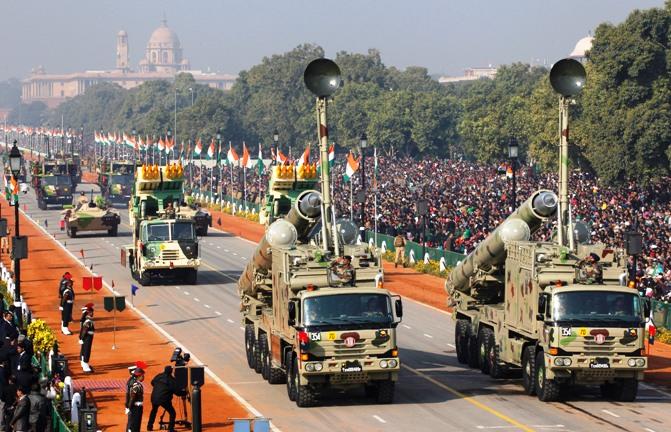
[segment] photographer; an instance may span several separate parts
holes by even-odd
[[[159,406],[163,408],[169,415],[168,431],[174,432],[176,416],[176,412],[172,404],[173,395],[178,394],[177,384],[175,379],[172,375],[173,370],[172,366],[165,366],[163,373],[159,373],[152,379],[151,383],[153,387],[151,397],[152,408],[150,414],[147,427],[149,431],[153,430],[153,426]]]

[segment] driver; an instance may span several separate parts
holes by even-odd
[[[366,309],[363,314],[366,316],[383,317],[385,313],[383,312],[385,308],[382,302],[380,297],[376,295],[372,297],[367,301]]]
[[[627,309],[625,303],[624,298],[620,296],[615,301],[613,305],[613,311],[614,315],[623,315],[627,314]]]
[[[307,314],[308,322],[312,322],[317,321],[324,318],[323,317],[321,303],[318,301],[312,301],[311,303],[310,301],[310,306]]]

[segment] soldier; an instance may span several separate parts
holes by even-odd
[[[128,389],[127,398],[126,413],[128,416],[128,420],[126,428],[127,432],[140,432],[143,412],[144,387],[143,386],[144,377],[145,373],[143,369],[138,367],[133,371],[133,379]]]
[[[172,202],[168,202],[168,203],[164,211],[165,213],[165,218],[168,219],[173,219],[176,217],[176,213],[174,208]]]
[[[67,286],[68,282],[68,281],[72,279],[72,275],[68,272],[65,272],[63,275],[61,280],[59,284],[59,300],[62,299],[63,292]]]
[[[72,319],[72,312],[74,303],[75,295],[73,287],[73,281],[70,279],[66,285],[62,295],[60,306],[62,322],[61,330],[63,334],[68,335],[72,334],[68,327],[70,322]]]
[[[347,283],[351,282],[354,276],[354,272],[351,263],[351,256],[341,256],[334,260],[331,264],[331,269],[332,273],[336,275],[338,280],[343,283]]]
[[[395,248],[395,268],[400,264],[405,267],[405,255],[404,257],[405,249],[406,244],[405,239],[399,232],[394,239],[393,244]]]
[[[90,359],[91,352],[94,335],[94,323],[93,319],[94,311],[94,307],[93,303],[87,303],[84,315],[84,320],[81,326],[79,337],[79,342],[81,346],[80,355],[81,365],[84,372],[88,373],[93,372],[88,363]]]
[[[579,273],[581,282],[589,284],[602,282],[602,268],[599,263],[600,259],[598,255],[592,252],[583,260],[579,264]]]

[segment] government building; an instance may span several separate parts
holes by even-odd
[[[161,24],[152,34],[147,45],[144,58],[140,61],[137,70],[131,69],[129,61],[129,46],[127,33],[122,30],[117,35],[116,69],[112,70],[89,71],[66,74],[47,74],[42,66],[33,69],[30,76],[22,81],[22,103],[29,103],[38,101],[46,104],[49,108],[53,108],[68,99],[83,94],[91,86],[105,82],[114,83],[126,89],[131,89],[145,82],[155,80],[173,80],[178,73],[190,73],[197,83],[224,90],[229,90],[237,78],[235,75],[205,72],[198,70],[192,70],[188,59],[184,58],[180,42],[175,32],[167,26],[165,18]]]

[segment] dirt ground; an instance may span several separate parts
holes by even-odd
[[[393,263],[384,262],[385,278],[385,288],[400,295],[445,311],[450,311],[446,304],[447,295],[444,289],[444,279],[430,275],[418,273],[412,269],[404,268],[394,268]],[[649,351],[649,368],[646,372],[646,381],[663,386],[671,389],[671,346],[658,342]],[[213,212],[214,225],[224,230],[255,242],[259,241],[265,232],[262,225],[236,217],[218,212]]]
[[[82,289],[82,278],[91,274],[57,245],[54,240],[39,229],[25,217],[21,216],[21,234],[29,237],[29,258],[21,263],[21,291],[35,318],[44,319],[57,334],[59,347],[68,359],[75,386],[90,389],[98,409],[99,428],[104,431],[118,431],[124,429],[127,418],[124,414],[125,381],[128,377],[128,367],[138,360],[146,362],[148,366],[145,383],[145,409],[143,423],[143,429],[149,416],[151,387],[150,382],[169,362],[174,346],[129,308],[116,315],[116,350],[112,349],[113,341],[113,316],[103,309],[103,297],[111,294],[103,288],[100,292],[87,292]],[[217,385],[211,382],[203,387],[203,431],[232,431],[232,425],[228,418],[248,417],[249,413],[230,395]],[[90,302],[94,303],[96,331],[90,364],[94,369],[93,374],[84,374],[79,363],[78,322],[81,306]],[[72,273],[75,284],[76,301],[70,330],[76,333],[68,337],[61,333],[57,291],[59,280],[65,271]],[[8,225],[14,227],[13,212],[4,211],[3,216],[8,218]],[[173,403],[179,414],[177,406],[180,401],[176,398]],[[2,204],[3,209],[10,208],[3,199]],[[7,256],[3,254],[2,259],[8,265]]]

